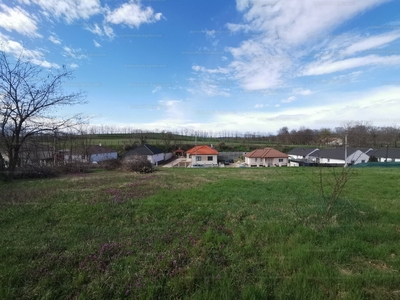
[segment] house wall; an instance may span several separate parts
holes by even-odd
[[[156,162],[159,162],[164,160],[165,156],[165,154],[164,153],[161,153],[153,155],[148,155],[147,158],[152,164],[156,164]]]
[[[92,154],[91,154],[89,158],[85,155],[83,158],[83,155],[77,155],[75,154],[71,156],[67,153],[65,154],[64,159],[67,162],[99,162],[108,160],[112,159],[116,159],[119,157],[118,156],[117,152],[112,152],[108,153]]]
[[[343,165],[345,164],[345,160],[338,159],[326,158],[321,157],[320,156],[319,161],[317,157],[317,162],[321,163],[319,164],[343,164]]]
[[[264,158],[253,158],[245,157],[245,163],[250,166],[286,166],[288,163],[288,158],[281,158],[284,161],[280,162],[279,161],[280,158],[271,158],[272,159]]]
[[[99,162],[112,159],[117,159],[118,155],[117,152],[113,152],[111,153],[106,153],[96,154],[92,154],[90,157],[90,162]]]
[[[217,155],[193,155],[192,154],[191,159],[192,164],[200,164],[204,165],[213,164],[217,165],[218,164]],[[211,156],[212,156],[213,160],[212,161],[208,161],[208,157]],[[201,159],[202,160],[197,160],[196,157],[200,157]]]
[[[349,156],[346,160],[346,161],[349,165],[353,160],[354,162],[354,164],[358,164],[363,162],[361,161],[368,162],[370,156],[366,154],[359,150],[356,151],[356,152]]]
[[[323,157],[319,158],[319,163],[324,164],[343,164],[344,166],[345,162],[350,165],[354,160],[354,164],[358,164],[363,162],[361,161],[368,162],[369,158],[369,155],[366,154],[359,150],[348,156],[346,160],[342,159],[338,159],[326,158]]]
[[[306,158],[301,155],[291,155],[291,154],[288,156],[292,159],[297,160],[304,159]]]
[[[72,155],[70,156],[69,154],[65,154],[64,159],[65,161],[70,162],[88,162],[87,156],[79,155]]]
[[[400,158],[392,158],[388,157],[388,162],[400,162]],[[379,162],[384,162],[386,161],[386,157],[379,157],[377,158]]]

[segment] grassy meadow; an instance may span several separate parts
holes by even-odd
[[[0,299],[400,299],[400,177],[397,169],[352,169],[351,178],[331,215],[326,217],[326,207],[322,201],[318,187],[318,170],[313,168],[270,168],[172,169],[160,168],[152,174],[137,174],[114,171],[70,175],[52,179],[15,181],[11,183],[0,183]],[[329,180],[333,178],[332,169],[323,169],[323,177]]]

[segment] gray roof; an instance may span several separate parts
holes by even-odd
[[[389,148],[387,152],[387,149],[385,148],[381,148],[370,152],[369,154],[370,156],[374,156],[378,158],[386,158],[386,154],[388,151],[388,153],[387,157],[390,158],[400,158],[400,148]]]
[[[319,150],[316,148],[294,148],[287,153],[289,155],[305,156],[309,156],[308,155],[316,150]]]
[[[143,145],[138,147],[132,150],[128,151],[125,155],[153,155],[157,154],[164,153],[164,151],[156,147],[146,144]]]
[[[314,152],[312,156],[323,158],[335,159],[339,159],[344,160],[345,156],[345,150],[344,146],[339,148],[329,149],[324,149]],[[371,148],[354,148],[348,147],[347,150],[347,157],[351,156],[353,154],[357,151],[359,150],[364,153],[365,153],[370,156],[371,154],[367,151]]]

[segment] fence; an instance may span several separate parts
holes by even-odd
[[[218,159],[221,160],[227,160],[234,159],[234,160],[244,156],[247,153],[245,152],[219,152],[218,155]]]

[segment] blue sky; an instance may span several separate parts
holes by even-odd
[[[367,121],[376,126],[400,126],[400,2],[396,0],[329,0],[239,0],[235,1],[155,0],[85,0],[28,0],[0,1],[0,48],[12,56],[20,54],[23,48],[26,59],[47,68],[56,69],[63,65],[74,71],[75,79],[65,84],[65,91],[86,90],[88,104],[73,107],[65,113],[81,112],[91,116],[91,123],[152,130],[178,130],[185,128],[210,131],[269,132],[274,133],[284,125],[294,130],[303,126],[315,129],[337,127],[348,121]]]

